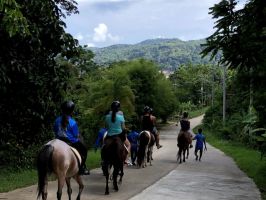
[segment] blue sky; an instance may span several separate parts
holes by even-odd
[[[75,38],[79,40],[80,44],[89,46],[102,47],[117,44],[134,44],[147,39],[162,38],[178,38],[184,40],[190,40],[206,38],[208,36],[213,33],[214,20],[211,19],[212,16],[208,14],[209,8],[221,0],[77,0],[78,4],[79,14],[68,16],[65,20],[67,27],[66,31],[72,34]]]

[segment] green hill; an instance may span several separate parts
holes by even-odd
[[[205,40],[200,40],[184,41],[177,39],[149,39],[151,40],[146,40],[137,44],[131,45],[120,44],[118,45],[114,45],[102,48],[95,48],[91,49],[95,54],[95,62],[101,65],[104,65],[123,60],[130,60],[142,58],[154,61],[159,65],[161,69],[165,70],[174,71],[179,65],[184,64],[190,63],[197,64],[205,64],[210,63],[209,58],[202,59],[200,54],[202,47],[199,45],[204,44]]]

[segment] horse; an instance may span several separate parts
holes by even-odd
[[[140,169],[141,167],[143,168],[147,166],[147,161],[151,163],[150,164],[151,166],[152,154],[152,148],[154,144],[155,140],[153,134],[152,134],[148,131],[143,130],[139,135],[139,146],[137,154],[137,163]]]
[[[180,132],[177,138],[177,145],[179,148],[177,155],[177,162],[179,159],[179,163],[182,163],[182,159],[184,163],[186,158],[187,159],[188,159],[189,151],[189,147],[192,142],[192,139],[189,132],[180,131]],[[187,150],[187,157],[185,157],[185,154]],[[182,157],[182,153],[183,155],[183,160]]]
[[[42,200],[46,200],[48,195],[47,191],[48,181],[48,176],[52,174],[52,173],[56,175],[58,181],[57,200],[61,200],[62,193],[62,189],[65,181],[67,185],[67,191],[69,200],[71,200],[72,189],[71,188],[70,179],[73,177],[77,182],[79,186],[79,190],[78,195],[76,199],[80,200],[81,194],[84,187],[81,177],[79,174],[79,169],[81,161],[81,158],[78,152],[66,143],[58,139],[54,139],[49,142],[42,147],[37,157],[38,184],[38,188],[37,190],[38,194],[37,199],[40,199],[40,196],[42,196]]]
[[[119,182],[121,185],[124,173],[123,169],[125,160],[127,155],[127,153],[123,143],[120,137],[118,136],[108,137],[105,139],[105,143],[102,148],[101,152],[102,162],[102,166],[103,172],[106,178],[105,196],[109,194],[109,188],[108,184],[110,175],[110,171],[113,166],[113,168],[112,178],[113,182],[114,190],[117,191],[119,190],[117,182],[117,178],[120,171],[120,177]]]

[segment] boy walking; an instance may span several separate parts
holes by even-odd
[[[201,161],[202,154],[203,150],[203,144],[204,144],[205,148],[204,150],[207,151],[206,143],[205,138],[205,137],[202,133],[202,129],[200,128],[199,127],[197,135],[192,139],[195,140],[196,140],[195,150],[196,162],[197,160]],[[199,150],[200,152],[199,159],[197,154]]]

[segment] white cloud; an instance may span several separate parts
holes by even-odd
[[[80,33],[79,33],[74,37],[80,41],[84,39],[84,36]]]
[[[98,26],[94,28],[94,32],[93,39],[94,42],[107,42],[105,41],[110,40],[112,42],[118,42],[120,40],[119,36],[115,36],[108,32],[108,28],[106,24],[102,23],[101,23],[99,24],[98,25]]]
[[[95,29],[94,27],[94,30],[93,41],[96,42],[105,42],[107,38],[108,28],[104,23],[99,24]]]
[[[93,43],[87,43],[87,45],[86,43],[87,47],[95,47],[95,44]]]

